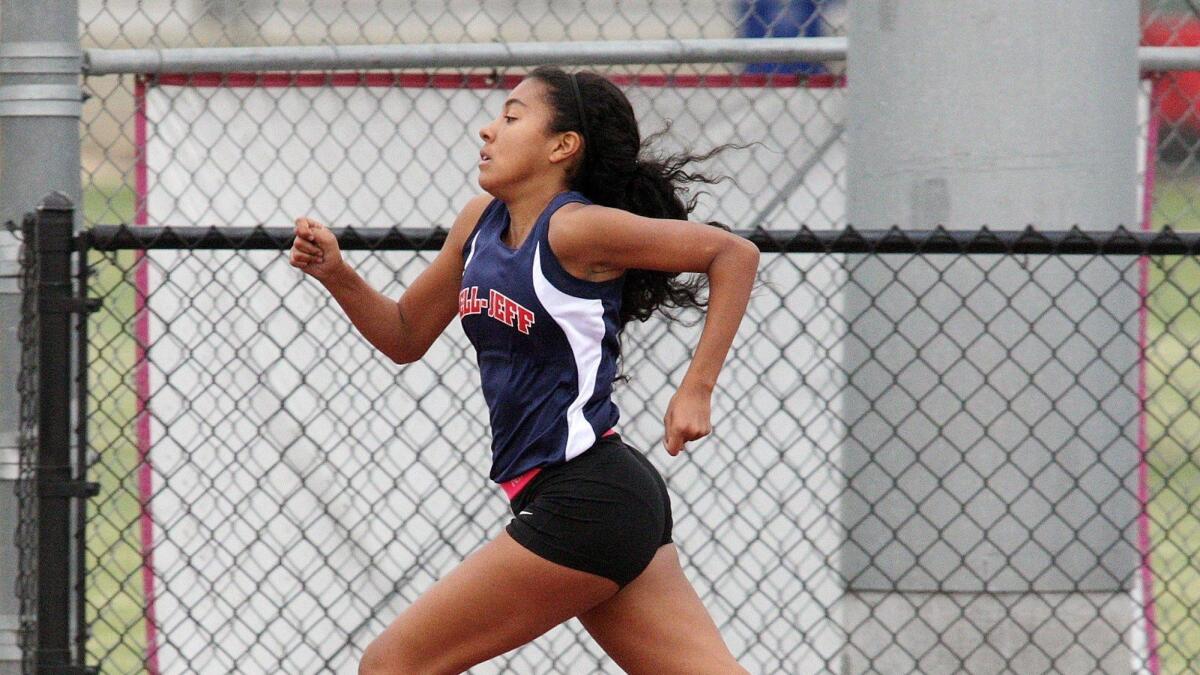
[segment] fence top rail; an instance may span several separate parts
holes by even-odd
[[[553,64],[574,65],[629,65],[699,63],[806,62],[845,60],[847,39],[840,37],[805,37],[801,38],[748,38],[554,42],[460,43],[203,48],[93,49],[84,50],[83,73],[88,75],[186,73],[205,72],[370,70],[412,68],[488,68]]]
[[[226,73],[245,71],[350,71],[451,68],[492,68],[541,65],[551,63],[566,65],[623,65],[782,62],[833,62],[846,60],[848,46],[846,37],[798,37],[790,38],[735,38],[557,42],[463,43],[196,48],[85,49],[81,66],[84,75],[131,74]],[[1144,46],[1138,49],[1139,66],[1145,72],[1200,70],[1200,47]]]
[[[1107,231],[1086,231],[1078,228],[1040,231],[1031,226],[1021,230],[950,230],[940,227],[931,230],[863,229],[814,230],[804,227],[798,230],[734,230],[735,234],[753,241],[761,251],[771,253],[1030,254],[1055,255],[1087,254],[1100,255],[1200,255],[1200,232],[1178,232],[1168,227],[1156,232],[1132,231],[1121,227]],[[101,251],[167,249],[225,250],[286,250],[292,245],[293,229],[285,227],[151,227],[120,225],[97,225],[81,233],[79,246]],[[331,227],[344,250],[430,251],[441,248],[448,230],[441,228]]]

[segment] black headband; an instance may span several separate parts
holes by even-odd
[[[577,79],[576,74],[572,73],[570,77],[578,112],[583,140],[584,140],[585,148],[590,150],[588,137],[588,133],[584,107],[580,90]]]

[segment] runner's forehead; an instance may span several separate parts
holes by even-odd
[[[527,108],[531,108],[535,107],[543,100],[543,96],[545,85],[539,80],[532,78],[527,78],[518,83],[509,93],[504,105],[505,109],[512,105],[518,105]]]

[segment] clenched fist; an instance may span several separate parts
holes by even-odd
[[[685,386],[679,389],[670,401],[664,420],[664,444],[668,453],[674,456],[687,449],[685,443],[705,437],[712,432],[710,393]]]
[[[290,253],[289,262],[293,266],[323,282],[331,278],[343,268],[344,263],[336,237],[327,227],[312,219],[302,217],[295,220],[295,238]]]

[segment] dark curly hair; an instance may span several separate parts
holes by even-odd
[[[630,102],[621,90],[609,80],[593,72],[583,71],[570,75],[558,67],[542,66],[527,75],[542,82],[548,90],[548,102],[554,112],[550,132],[577,131],[584,139],[583,156],[575,165],[570,178],[570,188],[581,193],[596,204],[622,209],[643,216],[657,218],[686,219],[696,205],[698,194],[685,201],[687,185],[693,183],[713,184],[724,179],[686,170],[687,164],[708,159],[732,145],[720,146],[700,156],[684,153],[660,156],[649,147],[670,129],[666,129],[643,140]],[[631,269],[626,271],[620,316],[622,326],[632,319],[645,321],[659,308],[670,316],[669,308],[701,308],[707,305],[705,276],[696,276],[686,281],[679,279],[678,273]],[[714,226],[729,230],[721,223],[710,222]]]

